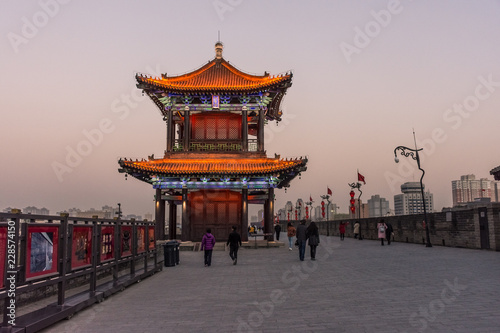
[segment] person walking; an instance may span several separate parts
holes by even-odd
[[[311,224],[307,227],[306,232],[306,237],[308,238],[308,242],[310,247],[310,252],[311,260],[315,260],[316,250],[316,249],[319,244],[319,231],[317,226],[315,222],[311,222]]]
[[[384,239],[386,238],[386,234],[387,226],[384,222],[383,218],[377,225],[378,235],[378,237],[381,241],[381,245],[384,246]]]
[[[215,237],[211,234],[211,230],[212,229],[208,228],[202,239],[201,248],[202,252],[204,249],[204,259],[205,267],[207,267],[211,266],[211,261],[213,248],[215,244]]]
[[[232,226],[232,231],[229,235],[226,246],[227,245],[229,245],[230,249],[229,255],[233,261],[233,265],[237,265],[237,256],[238,250],[241,245],[241,238],[237,231],[236,232],[237,227],[236,226]]]
[[[293,238],[294,238],[296,234],[296,230],[294,226],[293,226],[291,222],[288,222],[287,229],[287,233],[289,244],[289,251],[292,251],[293,243]]]
[[[299,260],[304,261],[305,250],[306,246],[307,237],[306,235],[307,229],[305,225],[306,220],[301,220],[296,230],[296,238],[298,243],[299,251]]]
[[[346,223],[342,221],[339,223],[339,227],[340,239],[341,240],[343,241],[345,237],[345,229]]]
[[[354,225],[354,238],[357,239],[359,235],[360,227],[360,225],[358,221],[356,221]]]
[[[276,240],[279,241],[281,230],[281,225],[278,223],[276,223],[275,228]]]
[[[386,229],[386,239],[389,246],[391,243],[391,238],[393,233],[393,229],[392,224],[388,222],[389,223],[386,223],[387,228]]]

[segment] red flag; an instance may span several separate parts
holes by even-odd
[[[327,189],[327,193],[328,195],[332,195],[333,194],[331,190],[331,188],[330,190],[328,186]]]
[[[310,198],[310,202],[312,202],[313,201],[311,195]]]
[[[362,181],[365,185],[366,184],[365,179],[365,177],[358,172],[358,181]]]

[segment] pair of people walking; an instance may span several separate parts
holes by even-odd
[[[384,246],[384,239],[386,239],[389,246],[390,244],[393,231],[393,228],[391,223],[385,223],[383,219],[377,224],[378,236],[378,237],[381,241],[381,246]]]
[[[305,220],[302,220],[296,230],[296,235],[298,243],[299,251],[299,260],[304,261],[306,245],[307,241],[309,241],[310,251],[311,260],[315,260],[316,253],[316,249],[319,244],[319,231],[317,226],[315,222],[311,222],[311,223],[307,228],[305,225]]]
[[[213,249],[215,245],[215,237],[211,234],[211,230],[212,229],[208,228],[205,235],[202,238],[201,246],[201,250],[204,251],[204,261],[205,267],[211,266],[211,262]],[[241,237],[237,231],[236,232],[237,226],[232,226],[232,231],[229,235],[226,245],[229,245],[230,249],[230,256],[233,261],[233,265],[237,265],[237,255],[239,247],[242,245],[241,241]]]

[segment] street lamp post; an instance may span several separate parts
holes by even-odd
[[[121,219],[122,215],[121,207],[121,203],[116,204],[118,205],[118,212],[115,212],[116,215],[118,215],[118,219]]]
[[[292,206],[288,207],[290,208],[287,208],[288,221],[290,221],[290,214],[293,210]]]
[[[324,200],[328,201],[327,202],[327,216],[326,220],[329,221],[329,208],[331,201],[329,200],[330,196],[331,195],[321,195],[320,197]]]
[[[298,220],[302,219],[301,218],[301,206],[298,204],[296,204],[295,209],[296,209],[296,213],[298,213]],[[297,220],[297,217],[296,218]]]
[[[312,198],[310,201],[306,202],[306,219],[310,218],[309,217],[309,214],[311,214],[311,221],[312,219],[312,206],[314,201],[312,201]]]
[[[357,183],[352,183],[348,184],[351,188],[351,190],[356,189],[359,191],[358,202],[358,223],[360,219],[361,207],[361,203],[360,198],[362,194],[361,188],[362,184],[359,182],[355,182]],[[359,240],[363,240],[361,229],[362,231],[361,224],[360,223],[359,234]]]
[[[422,173],[420,180],[420,184],[421,190],[422,200],[424,215],[425,226],[426,236],[426,247],[432,247],[430,240],[429,229],[427,217],[425,198],[424,194],[423,179],[425,172],[421,167],[420,164],[419,151],[423,151],[423,148],[417,149],[415,142],[415,150],[404,146],[399,146],[394,149],[395,162],[399,164],[399,160],[397,156],[397,151],[400,150],[402,155],[406,157],[411,156],[411,158],[417,161],[418,168]]]

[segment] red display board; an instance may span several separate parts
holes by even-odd
[[[121,229],[121,257],[123,257],[128,256],[132,254],[132,226],[122,226]]]
[[[59,226],[33,226],[29,225],[27,233],[26,252],[26,278],[28,279],[50,275],[58,272],[58,259]]]
[[[148,229],[148,233],[149,249],[154,249],[156,245],[155,238],[155,230],[153,226],[149,226]]]
[[[4,277],[6,261],[7,231],[7,227],[2,226],[1,228],[0,226],[0,289],[4,287]]]
[[[73,226],[72,231],[72,244],[71,261],[71,265],[72,269],[83,267],[91,265],[92,251],[92,226]]]
[[[140,253],[145,252],[146,248],[146,227],[144,226],[138,226],[137,229],[137,253]]]
[[[115,227],[113,226],[102,226],[101,229],[101,242],[100,261],[103,262],[109,260],[114,259],[115,255],[114,254],[114,237]]]

